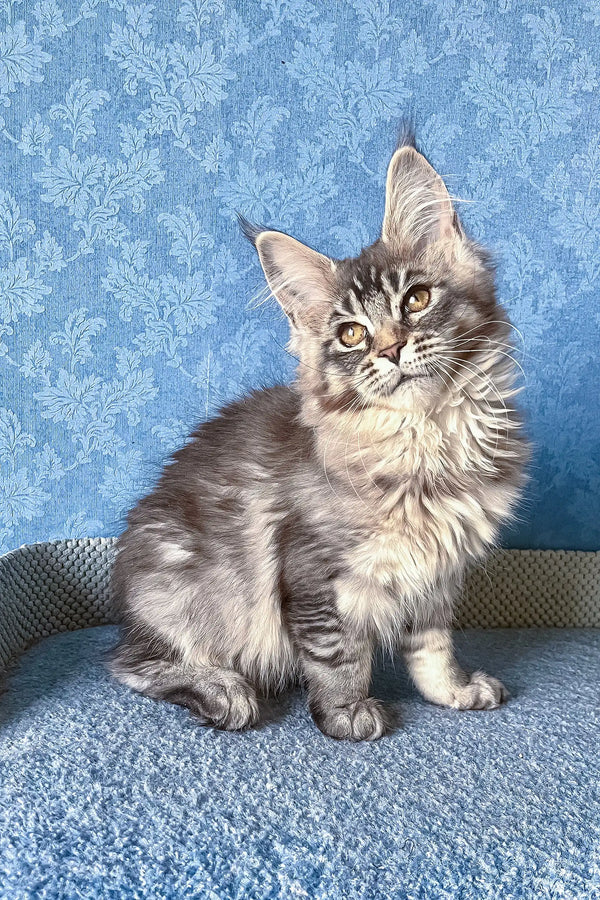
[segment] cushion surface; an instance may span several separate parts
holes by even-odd
[[[375,678],[374,693],[399,707],[402,725],[393,735],[373,744],[340,743],[324,737],[313,725],[299,690],[264,706],[264,726],[243,734],[223,733],[197,725],[185,710],[137,695],[112,680],[103,667],[103,653],[116,640],[116,628],[110,626],[53,636],[25,653],[0,700],[0,897],[5,898],[317,898],[569,898],[600,898],[600,802],[598,754],[599,734],[600,629],[503,629],[465,632],[457,636],[458,655],[470,668],[481,667],[504,680],[513,697],[505,707],[491,712],[457,712],[426,704],[407,681],[400,663],[382,665]]]

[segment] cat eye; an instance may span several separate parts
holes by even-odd
[[[429,289],[425,287],[419,286],[412,289],[405,299],[405,307],[411,312],[419,312],[425,309],[429,304],[431,297],[431,293]]]
[[[366,338],[367,330],[365,326],[358,323],[354,322],[352,323],[348,323],[340,327],[338,334],[339,339],[344,346],[349,347],[353,347],[357,346]]]

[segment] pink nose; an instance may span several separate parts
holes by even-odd
[[[392,345],[384,349],[379,352],[379,357],[386,357],[395,363],[399,362],[401,351],[408,341],[404,340],[403,341],[399,341]]]

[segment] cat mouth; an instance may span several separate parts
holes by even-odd
[[[415,381],[422,379],[427,379],[431,378],[431,374],[423,372],[419,373],[400,373],[396,378],[391,378],[383,384],[374,385],[374,390],[377,395],[384,397],[388,397],[401,387]]]
[[[390,384],[386,386],[388,395],[392,393],[402,386],[410,382],[416,381],[420,379],[427,379],[432,376],[428,373],[422,372],[420,373],[402,373]]]

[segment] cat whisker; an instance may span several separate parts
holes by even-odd
[[[490,346],[497,346],[505,349],[509,351],[529,356],[531,355],[521,348],[514,347],[515,345],[507,341],[502,341],[492,338],[487,335],[474,335],[465,338],[461,337],[451,338],[445,339],[451,344],[459,344],[477,342],[484,342]]]
[[[367,468],[364,461],[363,452],[360,442],[360,431],[357,430],[356,434],[357,440],[357,447],[360,461],[367,476],[373,485],[379,491],[383,492],[380,486],[376,482]],[[382,462],[383,459],[376,449],[375,451]]]
[[[366,508],[369,508],[369,504],[365,500],[359,493],[356,488],[349,471],[348,462],[348,452],[349,444],[352,434],[349,432],[346,442],[344,453],[344,460],[346,472],[349,482],[356,496]],[[348,410],[355,413],[356,409],[352,404]],[[363,408],[364,408],[363,403],[357,404]],[[359,429],[356,430],[356,436],[359,432]],[[363,399],[359,397],[358,400],[360,401]]]
[[[491,374],[485,370],[473,360],[466,361],[461,358],[446,354],[447,357],[460,366],[469,366],[470,370],[476,374],[488,384],[501,402],[505,409],[507,409],[503,399],[499,393],[498,388],[491,376]],[[512,372],[504,372],[504,377],[514,380],[514,376]],[[518,393],[520,389],[511,392],[510,396]],[[511,408],[510,412],[515,412]]]
[[[463,396],[468,396],[467,392],[463,389],[460,386],[456,381],[450,372],[442,364],[442,369],[445,373],[451,380],[456,387],[459,392],[463,394]],[[496,429],[496,437],[493,451],[492,455],[492,459],[495,459],[498,447],[499,435],[499,429]],[[467,379],[467,383],[471,383],[469,379]],[[442,380],[444,380],[443,375],[442,376]],[[504,432],[507,434],[507,431]]]
[[[526,374],[521,364],[508,352],[498,347],[491,347],[487,350],[474,348],[473,352],[481,353],[488,352],[492,354],[500,354],[511,360],[520,371],[524,379],[526,380]],[[460,349],[460,345],[467,344],[472,340],[480,340],[477,338],[472,339],[467,339],[464,341],[457,342],[452,340],[448,342],[449,349]]]
[[[337,492],[333,487],[328,474],[326,456],[333,437],[337,435],[336,431],[332,430],[327,440],[323,449],[323,466],[326,479],[332,491],[340,502],[344,502]],[[355,411],[357,406],[362,410],[366,405],[366,401],[358,395],[348,403],[341,406],[340,411],[349,412]],[[359,495],[349,474],[347,462],[347,452],[350,435],[355,432],[349,430],[349,435],[347,440],[344,458],[347,476],[350,483],[356,495],[366,507],[367,505],[363,498]],[[368,373],[362,380],[366,380],[371,377],[374,373]]]
[[[251,310],[255,310],[264,305],[271,299],[277,300],[276,299],[273,293],[267,284],[251,296],[246,305],[246,309]]]
[[[462,374],[469,385],[476,389],[474,381],[466,376],[464,369],[468,368],[472,375],[476,377],[491,389],[492,393],[498,398],[505,411],[508,411],[503,399],[489,374],[485,372],[482,368],[472,361],[465,361],[464,359],[448,354],[439,353],[437,357],[441,360],[447,361],[453,364],[458,368],[455,374],[460,374],[462,369]]]
[[[331,433],[326,442],[325,446],[323,450],[323,470],[328,484],[332,492],[337,498],[340,502],[344,502],[337,492],[334,488],[330,480],[328,472],[327,465],[326,456],[327,450],[331,441],[332,434]]]
[[[502,406],[504,413],[505,423],[502,429],[504,433],[504,437],[508,437],[509,427],[509,411],[500,393],[490,377],[479,367],[475,365],[475,369],[469,367],[469,370],[478,377],[483,379],[490,387]],[[460,360],[450,356],[443,357],[439,355],[440,359],[444,358],[459,366],[469,365],[464,360]],[[493,457],[495,458],[498,448],[498,443],[501,429],[497,426],[496,431],[496,438]],[[473,386],[471,379],[467,378],[467,382]],[[491,406],[489,410],[493,413]],[[460,391],[460,386],[456,386]]]
[[[508,413],[508,409],[504,401],[490,375],[473,361],[465,361],[464,359],[448,354],[438,353],[438,358],[447,360],[454,364],[460,369],[468,366],[470,371],[475,375],[481,379],[490,387],[492,391],[499,400],[505,411]],[[468,383],[475,387],[474,383],[469,378]]]
[[[504,325],[504,326],[512,328],[519,336],[522,342],[523,346],[525,346],[525,341],[523,337],[522,333],[515,325],[508,321],[503,319],[504,320],[486,320],[485,325],[497,324]],[[462,333],[465,338],[468,334],[476,329],[481,327],[481,325],[478,325]]]

